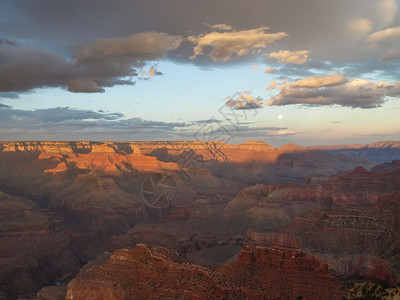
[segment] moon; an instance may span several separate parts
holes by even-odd
[[[279,120],[282,120],[283,119],[283,115],[281,114],[279,114],[278,117]]]

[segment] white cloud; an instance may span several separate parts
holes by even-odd
[[[213,29],[217,30],[218,31],[229,31],[233,30],[233,27],[229,25],[225,24],[220,24],[210,25],[206,24]]]
[[[224,62],[230,59],[232,55],[241,56],[251,53],[256,53],[266,48],[268,44],[272,43],[289,35],[285,32],[267,33],[268,27],[261,27],[255,29],[227,32],[213,32],[196,36],[191,36],[187,39],[196,45],[193,47],[194,54],[189,58],[193,59],[199,56],[203,55],[203,51],[207,46],[212,48],[210,55],[215,62],[219,61]]]
[[[269,57],[277,59],[279,63],[286,64],[303,64],[307,62],[309,60],[308,55],[311,52],[307,50],[296,51],[282,50],[281,50],[277,52],[272,52],[268,54]]]

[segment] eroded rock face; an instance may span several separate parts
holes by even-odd
[[[52,285],[77,270],[82,263],[106,250],[109,245],[113,245],[112,237],[125,235],[135,224],[157,222],[164,219],[171,214],[172,207],[157,209],[148,206],[143,200],[140,191],[144,178],[152,172],[175,174],[175,179],[179,186],[180,195],[175,199],[177,207],[188,206],[197,193],[199,186],[210,187],[204,194],[219,192],[226,194],[234,193],[239,187],[232,188],[230,184],[222,183],[206,170],[197,170],[196,176],[188,186],[181,181],[176,172],[182,169],[174,162],[164,162],[142,153],[138,144],[119,143],[69,142],[11,142],[0,144],[0,188],[3,192],[0,197],[1,214],[0,247],[0,279],[1,289],[10,298],[33,296],[36,291],[45,285]],[[138,240],[128,240],[132,247]],[[143,234],[139,240],[147,238]]]
[[[1,216],[0,265],[1,291],[8,297],[32,297],[39,288],[70,277],[86,261],[105,251],[113,251],[117,248],[128,248],[142,242],[173,248],[182,255],[223,245],[242,245],[247,229],[263,232],[277,229],[288,224],[297,216],[312,210],[330,210],[340,207],[358,208],[375,203],[380,196],[398,190],[400,181],[396,167],[390,166],[390,174],[382,171],[368,172],[364,169],[351,170],[360,164],[366,168],[372,165],[363,159],[332,155],[322,151],[313,151],[291,144],[277,149],[262,142],[249,142],[239,145],[229,145],[219,142],[142,142],[124,143],[102,142],[0,142],[0,193]],[[140,193],[142,184],[146,176],[154,172],[171,174],[176,182],[178,192],[172,205],[162,209],[151,208],[144,202]],[[390,251],[371,254],[368,259],[364,256],[354,264],[357,268],[345,267],[348,274],[366,265],[375,265],[383,269],[387,260],[392,267],[394,261],[387,259],[399,247],[392,243],[396,237],[395,231],[387,231],[379,237],[381,243],[391,245]],[[251,245],[296,249],[299,238],[266,233],[252,236],[258,242]],[[329,177],[344,169],[348,171],[340,176]],[[370,267],[365,274],[374,274],[379,272]],[[300,184],[306,176],[311,176],[307,184]],[[363,221],[360,226],[368,229],[370,224]],[[264,183],[249,187],[247,183]],[[195,154],[193,163],[187,160]],[[349,266],[347,261],[340,266]],[[277,184],[264,185],[273,182]]]
[[[300,240],[301,248],[314,253],[322,260],[326,261],[330,267],[338,274],[347,278],[360,278],[385,281],[389,285],[393,286],[399,281],[400,259],[400,244],[399,240],[400,234],[400,195],[389,195],[380,198],[375,205],[361,209],[351,209],[326,211],[312,210],[294,219],[291,223],[279,230],[279,232],[289,235]]]
[[[137,297],[148,299],[174,298],[197,299],[215,299],[227,297],[231,299],[241,299],[245,298],[256,299],[287,299],[301,296],[307,299],[340,299],[346,294],[346,290],[341,282],[337,280],[328,272],[327,265],[300,250],[294,249],[258,247],[252,248],[248,247],[241,252],[236,263],[218,268],[208,268],[188,263],[173,252],[163,248],[154,248],[143,245],[138,245],[134,249],[116,250],[110,260],[101,266],[81,274],[69,283],[66,299],[132,299]]]
[[[70,240],[66,234],[67,230],[67,225],[60,215],[41,209],[32,201],[10,195],[0,191],[0,269],[0,289],[11,299],[16,299],[23,290],[26,294],[33,293],[44,285],[51,285],[63,277],[76,270],[82,263],[79,256],[70,249]]]

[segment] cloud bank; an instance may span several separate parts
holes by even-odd
[[[26,110],[14,109],[8,105],[0,104],[0,140],[6,140],[11,137],[13,139],[33,139],[38,140],[61,139],[83,139],[92,140],[106,138],[113,140],[117,137],[122,139],[131,140],[140,139],[145,140],[151,137],[174,137],[180,130],[184,130],[190,124],[182,123],[166,122],[146,120],[139,118],[126,118],[122,113],[110,113],[102,111],[98,111],[75,109],[67,107],[61,107],[44,109]],[[27,135],[27,128],[29,128],[29,132]]]
[[[284,81],[280,86],[273,82],[268,89],[273,90],[279,90],[279,93],[269,99],[268,106],[297,104],[320,105],[334,105],[334,104],[356,108],[372,108],[380,106],[385,100],[387,96],[400,97],[400,80],[393,84],[384,81],[374,82],[362,79],[345,79],[342,74],[333,74],[324,77],[320,76],[314,76],[291,82]]]

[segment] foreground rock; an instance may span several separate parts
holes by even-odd
[[[309,299],[341,299],[346,293],[346,289],[341,282],[335,279],[329,272],[326,264],[300,250],[282,248],[248,247],[241,252],[237,261],[232,264],[217,268],[208,268],[190,264],[170,250],[137,245],[134,249],[116,250],[110,260],[101,266],[81,274],[69,283],[66,299],[168,299],[173,298],[196,299],[282,299],[294,299],[299,296]]]

